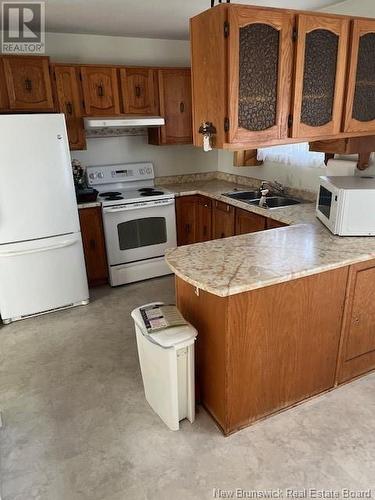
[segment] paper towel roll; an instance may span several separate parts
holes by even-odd
[[[332,176],[351,176],[355,174],[356,169],[357,165],[357,161],[351,160],[330,159],[327,164],[327,175]]]

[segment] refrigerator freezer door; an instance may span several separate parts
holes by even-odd
[[[21,243],[0,246],[0,312],[3,321],[44,312],[50,310],[75,304],[88,300],[89,295],[80,233]]]
[[[0,115],[0,244],[17,242],[71,233],[79,231],[78,214],[64,116],[60,114],[35,114],[33,115]]]

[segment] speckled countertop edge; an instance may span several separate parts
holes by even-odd
[[[271,210],[249,205],[226,197],[223,193],[236,189],[251,190],[249,186],[241,186],[223,181],[212,180],[203,182],[174,185],[168,185],[168,189],[174,191],[177,196],[200,194],[285,223],[291,226],[191,245],[166,250],[166,262],[174,273],[183,280],[200,289],[219,296],[224,297],[273,285],[343,267],[375,258],[375,238],[367,237],[352,237],[346,238],[335,236],[315,217],[315,203],[309,203]],[[303,248],[305,244],[310,245],[309,251],[316,253],[316,260],[307,258],[304,263],[305,254]],[[273,255],[284,252],[284,262],[274,262]],[[216,265],[212,262],[216,259],[222,259],[223,263]],[[262,263],[257,262],[258,255],[263,255]],[[237,262],[231,262],[231,254],[234,248],[233,258]],[[267,262],[267,251],[274,253],[269,253]],[[282,241],[281,246],[276,246]]]

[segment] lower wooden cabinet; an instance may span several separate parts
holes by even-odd
[[[288,226],[288,224],[282,222],[274,219],[268,218],[266,220],[266,229],[271,229],[275,228],[284,227]]]
[[[225,238],[235,235],[235,208],[228,204],[218,201],[214,202],[212,218],[213,222],[213,229],[212,233],[213,239]]]
[[[181,196],[176,199],[176,212],[177,234],[177,242],[179,246],[184,245],[211,240],[212,238],[212,200],[206,197],[199,195],[193,195],[191,196]]]
[[[79,209],[79,215],[84,252],[88,280],[89,286],[95,286],[107,283],[108,281],[108,272],[104,234],[101,209],[100,207],[95,207],[91,208],[83,208]]]
[[[177,243],[179,246],[244,234],[280,227],[287,226],[287,224],[265,217],[261,215],[238,208],[224,202],[213,200],[205,196],[199,195],[190,195],[176,198]]]
[[[341,365],[339,369],[338,383],[347,381],[357,376],[365,373],[375,368],[375,304],[374,300],[375,292],[375,260],[369,261],[357,264],[350,267],[344,316],[341,352]]]
[[[236,207],[235,214],[235,234],[238,235],[244,234],[261,231],[266,229],[266,218],[258,214],[237,208]]]

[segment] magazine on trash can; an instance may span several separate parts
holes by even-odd
[[[140,307],[140,311],[143,321],[148,333],[153,333],[161,330],[167,328],[179,326],[188,325],[186,321],[175,305],[166,305],[152,305],[141,308]]]

